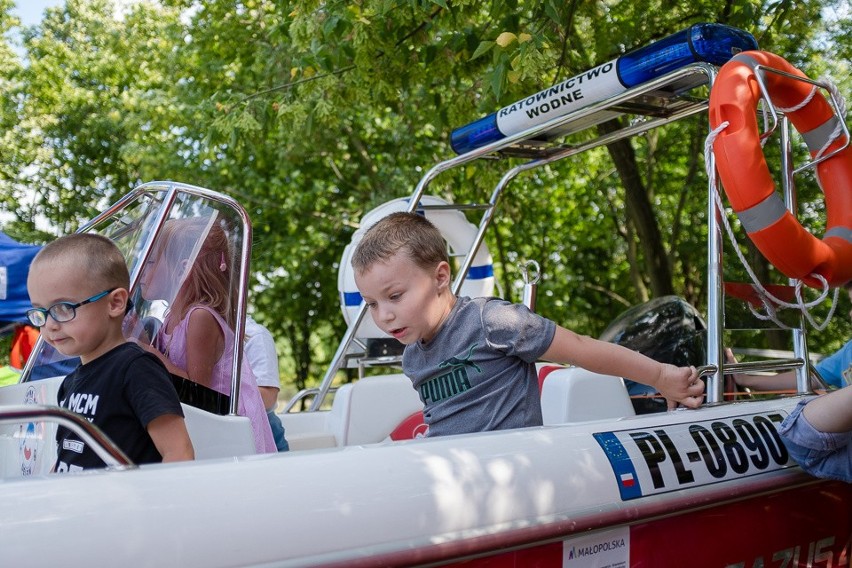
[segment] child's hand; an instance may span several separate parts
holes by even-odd
[[[150,353],[156,356],[164,365],[168,371],[172,374],[187,378],[186,372],[176,366],[170,361],[166,355],[165,355],[152,345],[139,338],[129,338],[128,341],[135,343]]]
[[[676,408],[678,404],[690,408],[698,408],[703,401],[704,389],[704,382],[699,379],[697,370],[693,367],[678,367],[664,363],[657,390],[666,398],[669,411]]]

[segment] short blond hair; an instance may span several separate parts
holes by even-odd
[[[32,261],[32,265],[59,260],[65,261],[72,260],[78,263],[90,276],[92,280],[97,283],[99,288],[129,288],[129,273],[125,258],[115,243],[107,237],[92,233],[77,233],[58,238],[43,247]]]
[[[431,270],[441,262],[449,262],[446,244],[439,230],[424,216],[416,213],[398,212],[386,216],[368,229],[354,251],[352,258],[352,265],[357,274],[362,274],[378,262],[385,262],[398,253],[404,253],[419,267],[426,270]]]

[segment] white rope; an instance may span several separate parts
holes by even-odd
[[[766,107],[769,103],[762,98],[759,100],[759,104],[763,111],[760,114],[762,118],[763,126],[762,132],[765,133],[769,130],[770,126],[769,112],[766,111]],[[760,136],[760,142],[761,148],[764,148],[769,139],[769,137],[762,134]]]
[[[720,133],[729,125],[729,121],[724,121],[715,129],[709,133],[705,141],[704,150],[705,166],[716,207],[719,211],[726,233],[741,264],[748,274],[764,307],[766,314],[759,313],[749,304],[749,308],[754,316],[764,321],[770,320],[783,329],[794,329],[778,320],[776,307],[799,310],[813,327],[821,332],[827,326],[833,315],[836,306],[839,290],[836,288],[828,316],[822,324],[818,324],[811,315],[809,310],[823,302],[828,295],[830,288],[825,278],[817,274],[810,275],[822,283],[822,292],[816,300],[805,303],[800,292],[804,282],[798,280],[795,288],[797,303],[789,303],[776,297],[764,287],[743,254],[728,220],[727,214],[721,199],[716,178],[716,169],[712,166],[713,162],[712,148],[713,143]]]
[[[846,117],[847,110],[845,97],[841,94],[835,83],[827,76],[823,76],[819,78],[819,82],[824,83],[827,89],[832,94],[832,98],[836,103],[839,120],[824,146],[820,149],[814,157],[815,160],[820,158],[826,152],[829,147],[843,132],[842,124]]]
[[[810,93],[806,96],[804,100],[798,104],[791,107],[783,108],[785,107],[776,106],[777,109],[785,113],[792,113],[797,111],[803,108],[809,104],[817,92],[818,87],[815,85],[813,85]]]
[[[826,75],[819,78],[817,82],[822,84],[831,94],[838,108],[837,109],[840,120],[845,120],[847,112],[846,101],[836,85],[830,77]],[[790,107],[781,107],[776,105],[777,109],[787,114],[796,112],[809,104],[817,94],[819,86],[813,85],[808,95],[798,104]],[[842,124],[838,122],[831,134],[822,148],[814,155],[813,159],[816,160],[823,156],[828,149],[833,143],[843,132]],[[764,131],[766,131],[768,118],[763,112],[764,126]],[[761,139],[761,148],[765,145],[767,138]],[[767,104],[773,104],[770,100]]]

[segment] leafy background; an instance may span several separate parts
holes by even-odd
[[[255,228],[253,310],[278,338],[284,397],[321,379],[345,327],[338,303],[337,264],[363,213],[390,199],[408,195],[426,169],[453,155],[448,142],[450,131],[546,86],[698,22],[719,22],[751,31],[763,49],[782,55],[813,78],[829,73],[848,94],[852,15],[846,1],[510,1],[383,0],[277,1],[168,0],[116,4],[108,0],[71,0],[48,11],[39,25],[21,28],[12,13],[12,0],[0,0],[0,215],[5,233],[23,242],[42,243],[73,230],[140,182],[171,179],[215,189],[235,197],[248,208]],[[702,146],[708,128],[705,115],[523,175],[510,186],[488,239],[503,297],[520,300],[520,265],[532,258],[543,266],[537,310],[567,327],[595,337],[625,308],[659,295],[677,293],[704,312],[706,293],[706,190]],[[453,201],[485,201],[502,170],[485,161],[442,175],[428,191]],[[827,330],[808,334],[812,351],[830,353],[851,335],[845,296]],[[802,219],[819,235],[825,207],[814,181],[804,175],[798,186]],[[747,333],[726,339],[740,346],[789,349],[788,335]],[[767,282],[785,282],[744,241],[741,245]],[[731,265],[729,279],[743,280],[741,271]],[[22,37],[20,51],[13,49],[13,31]]]

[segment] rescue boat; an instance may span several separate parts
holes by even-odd
[[[543,427],[436,438],[422,437],[421,403],[409,380],[398,371],[399,349],[368,321],[347,273],[346,249],[339,276],[341,308],[349,326],[318,389],[298,393],[280,413],[292,451],[256,456],[248,420],[236,414],[242,345],[237,338],[232,395],[206,405],[198,400],[183,403],[197,458],[194,462],[137,466],[87,421],[56,406],[56,391],[71,362],[41,343],[29,360],[20,383],[0,388],[0,562],[4,565],[262,566],[466,566],[470,567],[561,566],[844,566],[850,564],[852,485],[812,478],[792,462],[778,433],[778,425],[815,384],[802,328],[790,359],[729,364],[720,352],[724,318],[721,236],[716,201],[708,199],[706,342],[700,369],[708,388],[702,408],[638,414],[621,377],[595,375],[578,368],[540,366]],[[362,225],[393,209],[420,210],[437,220],[460,264],[453,287],[456,293],[493,294],[493,265],[483,239],[504,188],[522,172],[707,111],[706,85],[712,91],[717,65],[695,61],[573,111],[485,144],[432,166],[409,197],[378,208]],[[170,299],[147,300],[136,295],[142,271],[167,219],[201,215],[222,221],[232,236],[239,339],[244,332],[252,222],[237,201],[218,192],[175,182],[153,182],[141,185],[79,230],[109,235],[127,255],[135,307],[126,327],[130,336],[149,334],[161,321]],[[509,160],[505,173],[485,204],[453,204],[425,193],[431,181],[444,172],[487,156],[486,164],[502,164]],[[725,372],[797,369],[798,393],[727,402],[722,398]],[[73,475],[52,474],[57,423],[77,431],[108,465],[105,469]],[[549,134],[596,123],[614,113],[639,115],[621,130],[572,145],[542,142]],[[338,370],[359,368],[359,380],[340,385]],[[389,371],[366,376],[365,368],[377,366]],[[482,213],[478,225],[466,220],[471,213]],[[310,401],[308,411],[294,411],[303,400]]]

